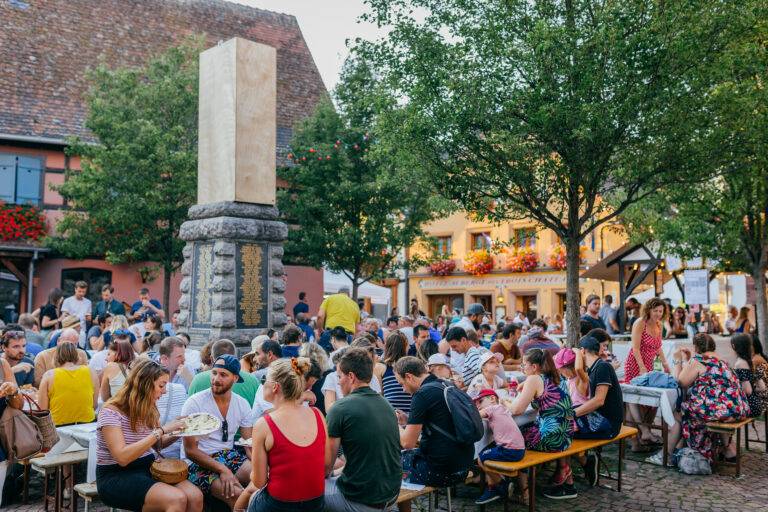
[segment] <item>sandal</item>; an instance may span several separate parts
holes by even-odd
[[[562,485],[571,475],[572,477],[572,471],[570,467],[571,466],[565,466],[565,470],[563,475],[559,477],[557,471],[553,476],[554,478],[552,479],[553,483],[557,485]]]
[[[645,462],[664,467],[663,456],[663,450],[659,450],[658,452],[653,455],[646,458]],[[674,457],[670,455],[668,458],[668,462],[666,467],[675,467],[676,465],[674,462]]]

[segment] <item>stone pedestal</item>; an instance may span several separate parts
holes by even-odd
[[[194,346],[199,347],[211,340],[226,338],[241,346],[250,346],[250,342],[264,327],[279,328],[286,324],[285,306],[282,256],[284,251],[281,244],[288,236],[288,227],[277,219],[277,207],[261,205],[223,201],[190,207],[189,220],[181,225],[179,237],[187,243],[183,251],[184,259],[182,273],[179,324],[181,329],[189,333]]]

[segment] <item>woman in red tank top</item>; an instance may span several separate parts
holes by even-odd
[[[279,512],[283,511],[322,512],[324,508],[325,467],[332,461],[325,420],[317,409],[300,405],[299,400],[306,386],[305,376],[310,369],[310,360],[306,358],[279,359],[270,365],[264,385],[264,399],[274,404],[274,410],[256,421],[253,431],[252,444],[252,457],[251,490],[262,488],[251,500],[248,508],[248,512]],[[235,508],[245,505],[239,501]]]
[[[665,372],[670,373],[662,348],[662,326],[668,315],[667,303],[658,298],[652,298],[643,305],[640,317],[632,326],[631,347],[625,363],[625,380],[629,381],[638,376],[652,371],[654,359],[658,354],[660,358]],[[657,444],[661,442],[661,438],[653,434],[647,426],[638,425],[640,435],[633,447],[633,452],[646,452],[652,450],[650,444]],[[648,408],[633,404],[628,404],[630,420],[637,422],[645,422],[650,418],[655,417],[656,408]]]

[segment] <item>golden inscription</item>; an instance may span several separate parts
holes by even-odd
[[[239,305],[241,312],[241,322],[243,325],[252,326],[260,325],[262,321],[262,310],[266,304],[262,297],[263,293],[263,289],[260,277],[262,273],[262,268],[264,264],[264,252],[262,246],[253,244],[255,245],[242,245],[240,255],[242,264],[241,285],[240,284],[241,299]]]
[[[195,263],[195,305],[193,325],[209,325],[211,321],[211,299],[213,280],[213,243],[199,246],[197,261]]]

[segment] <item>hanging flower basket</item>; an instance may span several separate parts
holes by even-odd
[[[432,258],[429,264],[430,273],[435,276],[443,277],[451,274],[455,270],[456,264],[455,260],[444,254],[435,254]]]
[[[513,272],[528,272],[533,270],[538,267],[539,263],[538,254],[534,249],[528,248],[512,248],[507,251],[506,260],[507,258],[507,269]]]
[[[47,232],[47,223],[45,217],[39,208],[33,205],[28,204],[22,205],[9,205],[0,200],[0,241],[19,240],[35,241],[41,239]]]
[[[466,272],[476,276],[484,275],[490,273],[493,267],[493,259],[490,253],[484,249],[470,251],[464,259],[464,269]]]
[[[559,270],[565,270],[567,266],[567,256],[565,244],[560,243],[552,246],[549,252],[549,262],[552,267]],[[586,248],[580,245],[579,250],[580,255],[579,262],[583,263],[587,262],[585,256]]]

